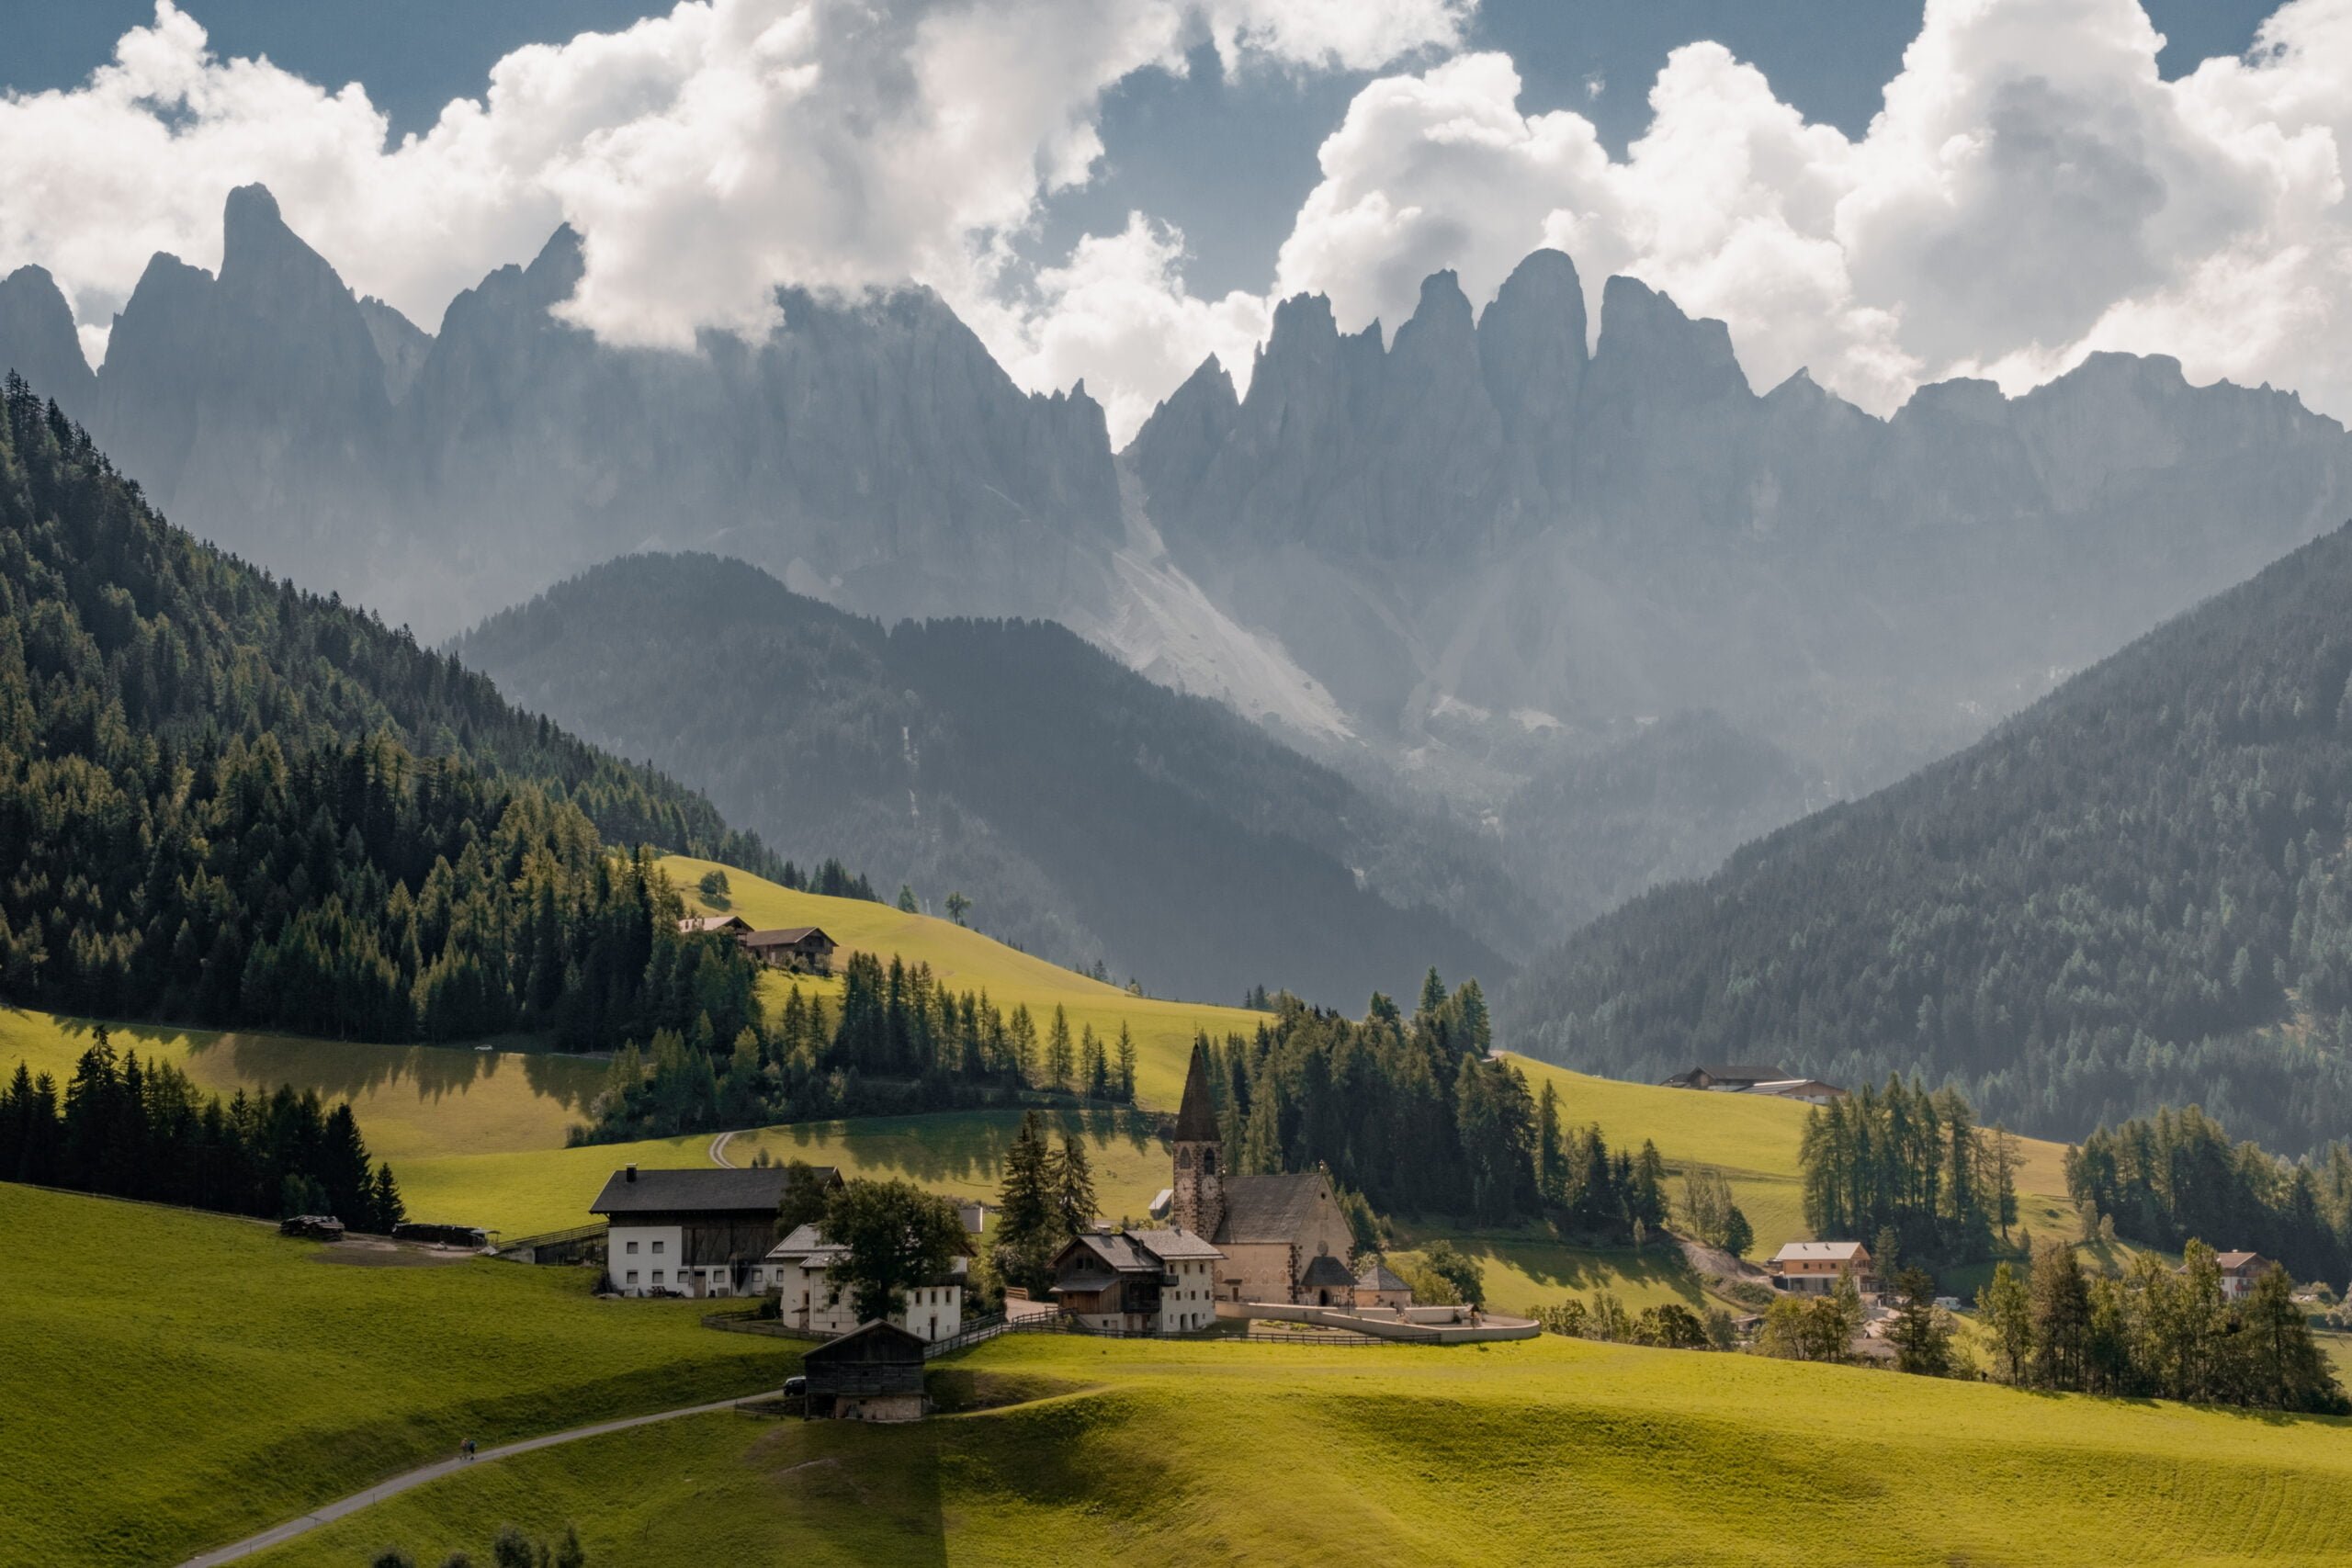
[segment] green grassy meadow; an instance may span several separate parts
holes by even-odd
[[[429,1563],[459,1548],[480,1556],[502,1523],[552,1536],[575,1521],[594,1562],[651,1568],[720,1561],[927,1564],[1156,1560],[1186,1562],[1725,1564],[2211,1564],[2329,1561],[2352,1543],[2352,1437],[2344,1421],[2269,1418],[1903,1378],[1890,1373],[1544,1339],[1476,1348],[1347,1349],[1208,1343],[1114,1343],[1011,1337],[944,1365],[1009,1404],[892,1428],[717,1415],[594,1440],[468,1472],[254,1559],[264,1568],[341,1568],[394,1543]]]
[[[762,929],[809,925],[820,927],[844,948],[930,964],[934,974],[957,992],[984,989],[1000,1008],[1028,1005],[1042,1028],[1057,1005],[1065,1009],[1074,1035],[1088,1023],[1107,1039],[1115,1037],[1123,1021],[1131,1028],[1138,1048],[1137,1100],[1145,1106],[1173,1111],[1180,1100],[1191,1045],[1196,1032],[1253,1033],[1265,1015],[1233,1007],[1140,998],[1004,945],[974,931],[934,917],[905,913],[888,905],[797,892],[736,869],[686,857],[669,856],[661,863],[693,909],[737,914]],[[724,909],[699,897],[695,886],[704,872],[725,869],[731,892]]]
[[[355,1250],[278,1237],[272,1227],[239,1219],[0,1184],[0,1235],[9,1238],[9,1265],[0,1276],[0,1562],[12,1568],[169,1563],[451,1451],[463,1437],[493,1441],[778,1386],[797,1359],[784,1342],[703,1329],[698,1303],[597,1303],[592,1271],[472,1260],[395,1268],[322,1261]]]

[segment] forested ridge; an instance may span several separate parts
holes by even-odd
[[[1875,795],[1821,813],[1742,849],[1713,878],[1658,890],[1585,929],[1523,975],[1502,1008],[1513,1043],[1547,1058],[1624,1076],[1658,1076],[1702,1060],[1766,1061],[1851,1085],[1898,1071],[1962,1087],[1987,1118],[2059,1138],[2191,1102],[2269,1147],[2300,1154],[2321,1146],[2352,1119],[2352,534],[2339,529],[2088,670],[1976,745]]]
[[[74,426],[11,376],[0,414],[0,994],[19,1006],[396,1040],[545,1028],[573,1044],[601,1044],[742,1010],[752,964],[726,942],[679,937],[679,901],[646,856],[608,848],[648,841],[795,875],[752,838],[729,831],[707,802],[650,770],[620,762],[505,703],[486,679],[335,600],[306,594],[168,526]]]
[[[1522,942],[1540,919],[1469,836],[1391,807],[1215,703],[1155,685],[1057,624],[956,618],[885,626],[807,598],[741,561],[686,554],[611,561],[482,625],[457,646],[510,692],[608,746],[657,753],[741,821],[781,844],[840,853],[887,886],[908,882],[934,914],[955,890],[972,897],[971,925],[1069,966],[1139,978],[1157,994],[1226,998],[1267,983],[1327,1000],[1408,985],[1426,964],[1493,975],[1502,934]]]

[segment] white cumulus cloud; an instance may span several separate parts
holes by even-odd
[[[1329,291],[1344,325],[1402,321],[1427,270],[1451,265],[1481,299],[1533,245],[1554,243],[1575,256],[1595,303],[1607,273],[1628,272],[1669,293],[1689,311],[1724,318],[1753,381],[1769,386],[1801,367],[1867,408],[1887,412],[1925,378],[1987,373],[2015,391],[2060,373],[2097,348],[2178,355],[2191,376],[2286,384],[2337,415],[2352,415],[2352,215],[2344,181],[2352,155],[2352,0],[2293,0],[2269,17],[2247,58],[2218,60],[2171,84],[2155,68],[2162,40],[2135,0],[1928,0],[1922,30],[1861,138],[1805,121],[1756,70],[1705,41],[1675,51],[1650,93],[1651,126],[1618,160],[1577,113],[1522,113],[1518,73],[1504,56],[1474,53],[1368,85],[1321,151],[1322,176],[1280,254],[1276,292]]]
[[[1182,71],[1187,51],[1206,41],[1231,69],[1374,69],[1419,50],[1453,48],[1474,0],[693,0],[625,30],[519,50],[493,66],[485,96],[450,103],[428,131],[390,142],[386,121],[356,84],[331,92],[265,62],[217,58],[195,19],[162,0],[153,24],[125,34],[112,61],[76,88],[0,98],[0,148],[23,149],[0,193],[0,270],[36,261],[56,273],[94,340],[156,250],[216,265],[226,191],[252,180],[270,186],[288,220],[354,283],[430,326],[451,296],[493,266],[528,255],[564,220],[582,233],[587,269],[565,314],[613,342],[687,346],[699,327],[759,332],[772,321],[777,284],[845,289],[928,282],[965,311],[998,321],[1000,345],[1060,372],[1059,333],[1003,313],[1010,245],[1053,191],[1088,179],[1102,152],[1096,123],[1103,93],[1138,70]],[[1166,276],[1165,247],[1119,235],[1084,249],[1030,292],[1082,308],[1102,298],[1104,263],[1126,253]],[[1216,310],[1185,303],[1177,314],[1206,321]]]

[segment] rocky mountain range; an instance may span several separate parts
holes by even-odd
[[[1931,385],[1883,421],[1797,376],[1758,395],[1724,330],[1629,277],[1605,280],[1596,312],[1569,257],[1537,252],[1481,311],[1441,272],[1407,323],[1344,333],[1321,297],[1285,301],[1243,390],[1212,360],[1115,453],[1092,399],[1022,391],[938,298],[920,288],[850,300],[785,292],[783,326],[759,344],[713,333],[690,354],[608,347],[548,313],[579,276],[580,242],[569,231],[455,299],[433,333],[351,291],[254,186],[231,196],[218,276],[159,255],[115,322],[101,368],[82,362],[65,300],[36,267],[0,280],[0,355],[67,406],[174,520],[269,566],[441,637],[595,563],[638,549],[707,549],[752,561],[795,590],[876,617],[977,615],[1054,618],[1159,682],[1221,698],[1380,794],[1418,795],[1497,838],[1559,925],[1574,924],[1658,878],[1703,871],[1744,837],[1951,750],[2152,625],[2255,570],[2352,513],[2352,437],[2284,391],[2188,385],[2172,360],[2105,355],[2018,399],[1979,380]],[[1670,744],[1643,743],[1653,726],[1700,713]],[[1593,778],[1607,780],[1605,813],[1585,808]]]

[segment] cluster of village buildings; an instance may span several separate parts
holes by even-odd
[[[1756,1064],[1701,1065],[1662,1081],[1662,1087],[1760,1095],[1821,1106],[1846,1096],[1847,1089],[1816,1079],[1791,1074],[1780,1066]]]

